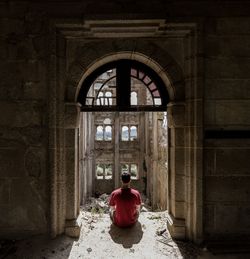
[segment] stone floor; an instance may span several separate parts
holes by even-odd
[[[199,248],[190,243],[174,241],[166,230],[165,232],[167,212],[142,212],[140,216],[138,224],[132,228],[128,229],[120,229],[111,224],[108,213],[81,211],[80,217],[82,224],[82,231],[79,239],[73,239],[65,236],[61,236],[53,240],[49,240],[43,237],[36,237],[20,241],[6,243],[2,243],[2,247],[0,247],[0,259],[6,258],[9,259],[63,259],[67,258],[74,259],[78,258],[89,259],[95,258],[98,259],[120,258],[124,259],[128,258],[147,259],[185,258],[190,259],[195,258],[199,259],[203,258],[205,259],[216,258],[231,259],[250,258],[250,254],[240,254],[228,255],[226,254],[214,255],[205,248]]]

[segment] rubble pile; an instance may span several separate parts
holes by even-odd
[[[84,210],[89,211],[93,213],[108,213],[109,211],[109,204],[108,206],[109,199],[109,195],[105,193],[101,195],[97,198],[90,197],[84,206],[83,205]]]

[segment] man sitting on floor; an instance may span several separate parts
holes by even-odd
[[[131,176],[128,172],[123,172],[121,176],[122,183],[122,187],[113,191],[111,195],[109,203],[110,207],[110,216],[113,223],[119,227],[128,227],[134,225],[137,221],[139,216],[141,205],[141,198],[140,194],[137,190],[130,188]]]

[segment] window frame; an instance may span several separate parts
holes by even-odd
[[[139,171],[139,164],[136,162],[120,162],[120,173],[124,172],[122,170],[122,165],[128,165],[128,171],[131,175],[131,180],[140,180]],[[131,170],[131,165],[136,165],[137,171],[137,178],[132,177]]]
[[[101,123],[97,124],[95,124],[95,141],[98,142],[112,142],[113,140],[113,124],[111,123],[107,123],[109,124],[104,123],[105,119],[107,119],[106,117],[101,125]],[[106,139],[105,137],[106,127],[109,127],[107,126],[111,127],[111,139]],[[97,134],[97,129],[98,127],[102,127],[103,131],[102,129],[102,139],[98,139],[96,138]]]
[[[120,59],[103,65],[98,68],[86,78],[81,86],[77,100],[82,105],[81,108],[82,111],[144,111],[165,111],[167,107],[167,103],[169,102],[169,97],[168,92],[162,80],[156,72],[144,64],[140,62],[133,60],[124,59]],[[131,73],[132,69],[143,72],[147,76],[154,82],[159,92],[159,97],[161,100],[161,104],[147,105],[130,105],[131,84],[131,80],[132,76]],[[93,100],[91,104],[86,98],[95,99],[95,97],[87,97],[89,91],[92,85],[99,76],[104,73],[112,69],[116,69],[116,100],[114,103],[112,99],[112,105],[96,105]],[[139,75],[139,72],[136,73]],[[101,87],[99,90],[103,88]]]
[[[122,123],[120,126],[120,141],[123,142],[131,142],[131,143],[135,142],[139,140],[139,135],[138,133],[139,129],[139,125],[134,123]],[[122,128],[124,127],[128,127],[128,140],[123,140],[123,138],[122,135],[123,137],[122,131],[123,133]],[[133,140],[131,140],[131,127],[136,127],[136,135],[137,135],[135,139]]]
[[[113,174],[114,170],[113,169],[113,163],[102,162],[100,161],[101,162],[96,162],[95,169],[95,179],[98,180],[113,180],[114,175]],[[97,173],[97,166],[98,166],[103,169],[103,171],[102,178],[98,178]],[[107,166],[110,166],[112,174],[111,173],[111,178],[106,178],[106,172]]]

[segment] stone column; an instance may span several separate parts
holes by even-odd
[[[185,216],[186,218],[185,205],[186,199],[185,194],[186,188],[185,165],[184,133],[185,113],[185,107],[183,103],[170,103],[168,106],[168,125],[170,129],[169,148],[169,170],[168,175],[169,183],[168,190],[169,188],[168,203],[169,218],[168,221],[168,228],[172,236],[177,239],[185,239],[186,235]]]
[[[158,180],[158,175],[157,177],[158,171],[158,131],[157,126],[158,128],[157,121],[157,113],[152,113],[152,134],[153,138],[152,145],[153,143],[152,150],[152,163],[153,161],[152,170],[152,180],[153,184],[152,197],[152,205],[153,209],[159,209],[157,208],[158,202],[158,187],[159,187],[157,182]]]
[[[79,142],[78,138],[80,107],[77,103],[65,103],[65,125],[65,151],[66,185],[66,212],[65,233],[70,236],[74,237],[78,237],[80,234],[80,226],[77,220],[79,209],[79,167],[78,142]]]
[[[203,196],[202,192],[203,182],[202,184],[203,178],[203,123],[202,119],[203,107],[202,100],[194,99],[190,100],[186,103],[187,119],[185,131],[186,159],[186,177],[188,192],[186,193],[187,207],[187,214],[186,218],[187,222],[187,234],[188,238],[194,241],[198,244],[202,242],[203,238],[203,224],[202,226],[203,218]]]

